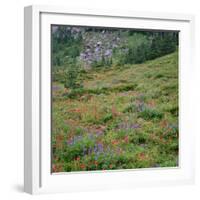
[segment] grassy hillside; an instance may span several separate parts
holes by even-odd
[[[121,66],[116,66],[97,68],[81,72],[79,78],[83,84],[82,88],[71,90],[65,88],[63,84],[53,81],[52,92],[53,99],[52,104],[52,143],[53,163],[52,168],[53,172],[68,171],[95,170],[124,169],[155,167],[170,167],[177,166],[178,160],[178,62],[178,52],[141,64],[128,64]]]

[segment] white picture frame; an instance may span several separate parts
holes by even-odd
[[[194,128],[192,124],[192,95],[194,91],[193,83],[194,69],[193,59],[194,47],[194,19],[193,15],[141,12],[127,11],[76,9],[52,6],[29,6],[25,8],[25,18],[24,22],[25,28],[25,42],[24,51],[25,59],[24,63],[25,67],[25,95],[24,160],[24,186],[25,192],[33,194],[45,193],[87,191],[91,190],[108,189],[131,188],[141,186],[185,184],[194,183]],[[176,30],[180,31],[179,72],[179,128],[180,132],[179,145],[179,167],[173,168],[168,168],[121,170],[101,172],[84,172],[51,174],[50,134],[50,118],[51,114],[50,107],[50,83],[50,24],[86,25],[91,26],[120,27],[145,29]]]

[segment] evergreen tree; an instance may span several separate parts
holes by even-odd
[[[70,64],[67,69],[66,71],[66,75],[65,86],[64,84],[65,88],[67,88],[74,89],[80,87],[80,83],[79,85],[78,80],[79,71],[77,65],[73,64]]]

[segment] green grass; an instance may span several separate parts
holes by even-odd
[[[52,114],[52,136],[53,172],[70,171],[99,170],[143,168],[156,167],[172,167],[177,166],[178,158],[178,56],[177,52],[160,58],[137,65],[111,66],[110,68],[94,69],[81,74],[81,78],[83,82],[83,88],[72,90],[64,89],[63,84],[58,82],[53,82],[53,87],[57,88],[53,91]]]

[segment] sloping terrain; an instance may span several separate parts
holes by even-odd
[[[67,90],[61,83],[53,82],[52,93],[53,97],[52,106],[52,136],[53,172],[91,170],[128,169],[137,168],[160,167],[172,167],[177,166],[178,160],[178,56],[178,52],[173,53],[142,64],[128,64],[121,66],[115,66],[99,68],[95,68],[81,73],[80,78],[84,87],[71,91]]]

